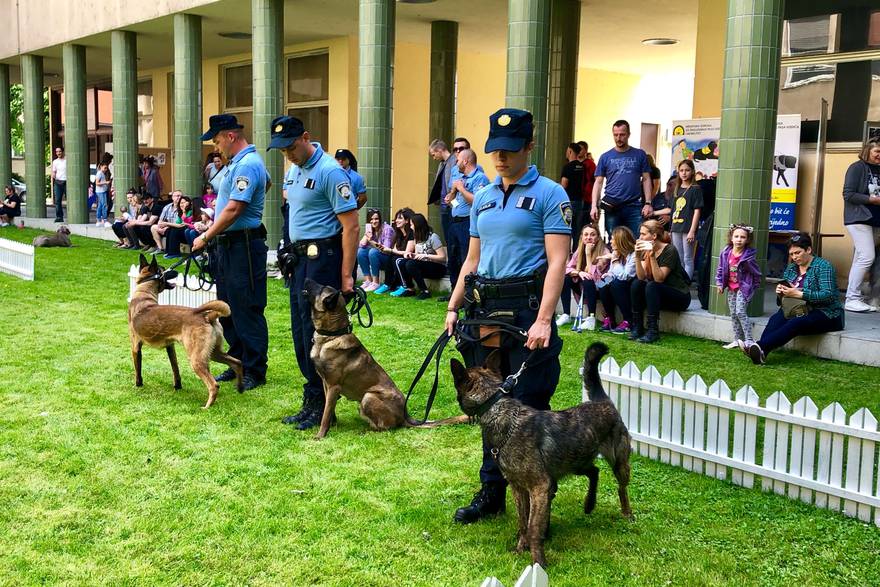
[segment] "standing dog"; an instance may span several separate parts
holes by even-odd
[[[325,405],[320,427],[315,438],[321,439],[326,435],[335,416],[335,407],[340,395],[350,400],[359,402],[359,413],[373,431],[383,431],[403,426],[416,427],[434,427],[441,424],[464,423],[468,418],[460,416],[431,422],[420,425],[408,415],[403,395],[388,375],[353,333],[345,301],[340,291],[307,278],[304,284],[311,308],[312,319],[315,327],[314,343],[310,356],[324,384],[325,396]]]
[[[32,245],[36,247],[71,247],[72,245],[69,236],[71,234],[69,228],[66,226],[62,226],[52,235],[44,235],[36,237],[32,240]]]
[[[543,543],[549,522],[551,502],[556,490],[558,480],[569,474],[584,475],[589,479],[589,488],[583,505],[586,515],[594,510],[599,471],[593,461],[601,453],[616,476],[622,515],[632,518],[627,491],[630,474],[630,436],[615,407],[603,390],[598,371],[598,362],[609,350],[603,343],[593,343],[586,351],[584,361],[584,382],[588,390],[590,402],[557,412],[539,410],[526,406],[502,391],[498,351],[490,354],[484,367],[465,368],[458,360],[452,358],[451,365],[459,404],[466,415],[478,417],[505,479],[509,482],[516,502],[518,517],[517,553],[530,549],[533,561],[546,567]]]
[[[135,292],[129,304],[129,328],[132,358],[135,372],[135,385],[139,387],[143,385],[141,364],[143,343],[153,347],[166,349],[172,369],[174,388],[181,389],[181,383],[174,343],[182,342],[194,372],[202,379],[208,390],[208,399],[204,408],[210,407],[215,401],[219,386],[210,372],[209,365],[211,360],[226,364],[235,371],[238,391],[243,391],[243,371],[241,361],[223,352],[223,331],[218,318],[231,315],[229,307],[224,301],[211,301],[195,309],[181,306],[166,306],[158,304],[158,296],[160,292],[174,287],[154,257],[150,263],[141,253],[139,275]]]

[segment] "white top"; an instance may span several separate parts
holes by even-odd
[[[67,163],[66,158],[61,159],[57,158],[52,161],[51,168],[54,173],[55,179],[61,181],[67,181]]]

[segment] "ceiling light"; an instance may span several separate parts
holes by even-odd
[[[231,31],[232,32],[219,32],[218,35],[224,38],[238,40],[250,40],[252,37],[252,33]]]
[[[679,43],[679,39],[667,38],[648,38],[641,41],[642,45],[655,46],[660,46],[675,45]]]

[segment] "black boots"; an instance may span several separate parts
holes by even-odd
[[[640,312],[633,311],[632,316],[632,321],[630,324],[630,329],[629,340],[637,340],[644,335],[643,318],[643,314]]]
[[[645,334],[638,339],[638,342],[645,343],[653,343],[660,340],[659,331],[659,316],[657,315],[647,314],[647,326]]]
[[[282,422],[286,424],[294,424],[298,430],[304,430],[312,428],[319,425],[323,414],[324,404],[323,397],[305,397],[300,411],[296,414],[283,418]]]
[[[454,520],[459,523],[468,524],[478,521],[483,518],[499,514],[504,512],[506,508],[505,500],[506,494],[506,487],[501,484],[496,484],[484,483],[481,488],[474,496],[470,505],[458,509],[454,515]]]

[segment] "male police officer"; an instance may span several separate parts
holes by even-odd
[[[489,183],[487,176],[477,164],[476,155],[471,149],[467,148],[459,152],[457,156],[457,165],[458,173],[452,184],[451,189],[445,200],[451,209],[451,217],[448,232],[446,236],[448,249],[448,267],[452,288],[457,283],[462,265],[468,254],[470,226],[470,212],[475,193]]]
[[[314,427],[321,421],[325,399],[322,382],[310,357],[315,329],[312,322],[310,304],[303,292],[305,279],[309,278],[321,284],[340,289],[344,293],[353,292],[353,273],[358,243],[357,195],[352,189],[348,175],[319,144],[310,142],[310,136],[299,119],[281,115],[272,122],[272,137],[269,148],[280,149],[292,164],[284,182],[289,206],[290,249],[297,260],[290,279],[291,323],[297,363],[305,379],[302,409],[298,414],[285,418],[283,422],[295,424],[302,430]]]
[[[251,389],[265,383],[267,370],[268,330],[264,314],[267,298],[267,260],[266,231],[261,222],[266,190],[271,183],[266,167],[252,144],[248,143],[235,116],[224,114],[210,117],[209,128],[201,137],[202,141],[211,140],[229,161],[228,170],[219,188],[213,225],[193,243],[194,254],[212,240],[217,242],[217,258],[214,264],[218,298],[230,305],[231,317],[221,319],[230,354],[242,361],[244,369],[244,388]],[[217,381],[229,381],[235,378],[234,371],[228,369],[216,377]]]
[[[534,146],[532,114],[523,110],[502,109],[490,116],[490,129],[485,151],[491,154],[498,175],[494,182],[476,193],[471,207],[469,251],[461,275],[477,274],[458,281],[449,301],[446,322],[447,332],[454,333],[460,307],[465,307],[467,317],[506,320],[527,333],[525,344],[501,331],[479,343],[468,344],[460,350],[468,366],[482,364],[493,348],[499,348],[502,355],[502,375],[516,373],[528,357],[528,363],[511,391],[512,396],[537,409],[547,410],[560,376],[559,357],[562,347],[553,317],[560,294],[570,244],[571,224],[571,205],[563,187],[541,175],[527,162]],[[492,455],[492,448],[483,441],[483,462],[480,472],[482,486],[469,505],[456,510],[454,520],[467,524],[505,510],[506,483]],[[483,329],[469,333],[474,339],[488,333]]]

